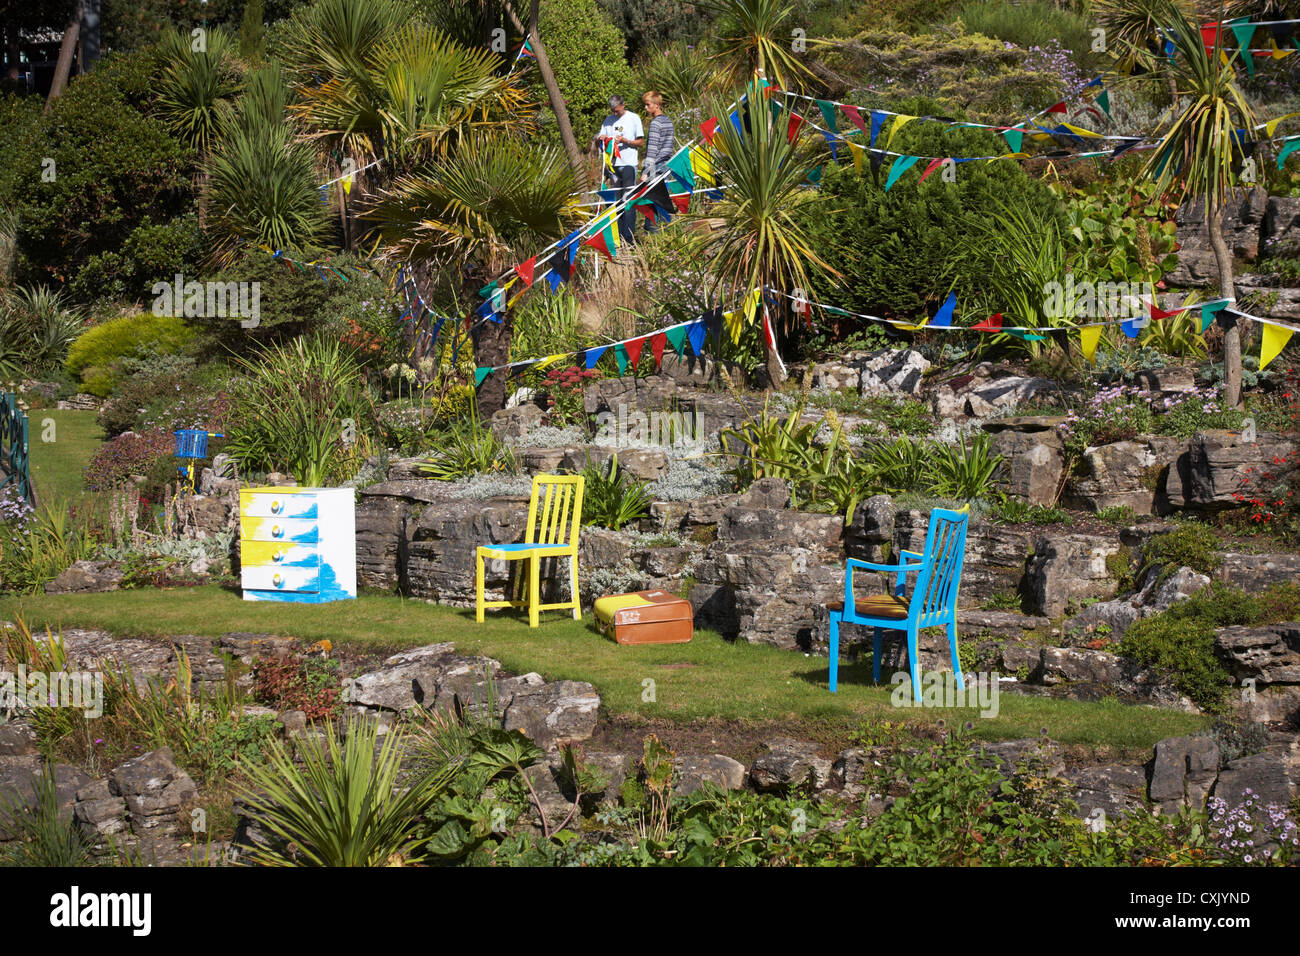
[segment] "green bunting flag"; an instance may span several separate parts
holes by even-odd
[[[920,159],[916,156],[900,156],[892,164],[888,175],[884,191],[888,191],[892,186],[901,176],[905,172]]]
[[[1300,136],[1286,141],[1284,146],[1278,151],[1277,160],[1278,169],[1281,170],[1286,159],[1291,153],[1300,150]]]
[[[492,369],[489,367],[477,367],[475,370],[475,387],[480,386]]]
[[[816,103],[822,115],[827,128],[834,133],[839,133],[835,111],[835,105],[831,102],[824,100],[815,100]]]
[[[615,357],[620,377],[625,373],[629,363],[629,357],[623,345],[619,344],[614,347]]]
[[[1095,101],[1105,114],[1110,118],[1110,107],[1108,91],[1104,90],[1098,94]]]
[[[1230,304],[1230,300],[1224,299],[1225,300],[1214,301],[1203,303],[1201,307],[1201,333],[1206,332],[1214,320],[1214,315],[1225,308]]]
[[[609,261],[613,261],[618,251],[618,247],[614,222],[611,218],[600,231],[583,240],[581,244],[592,247],[604,255]]]
[[[1002,132],[1006,139],[1010,148],[1013,153],[1019,153],[1022,146],[1024,131],[1019,129],[1009,129]]]
[[[665,334],[668,342],[679,357],[683,354],[687,336],[687,326],[679,326],[666,330]]]
[[[668,170],[676,176],[678,180],[689,188],[693,189],[695,185],[695,178],[688,149],[681,149],[666,164]]]
[[[1235,25],[1231,28],[1237,40],[1238,52],[1245,64],[1249,78],[1253,78],[1255,74],[1254,58],[1250,51],[1251,40],[1255,29],[1255,24],[1245,23],[1246,24]]]

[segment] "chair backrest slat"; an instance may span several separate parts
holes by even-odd
[[[581,508],[584,480],[581,476],[559,476],[543,474],[534,476],[525,543],[543,545],[570,545],[576,547],[580,528]]]
[[[912,610],[922,622],[951,612],[955,609],[965,548],[969,514],[935,508],[931,513],[924,554],[928,569],[920,574],[910,603]]]

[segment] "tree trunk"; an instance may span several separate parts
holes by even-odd
[[[1224,339],[1225,385],[1224,400],[1227,407],[1242,407],[1242,366],[1241,329],[1236,316],[1220,313],[1226,320]],[[1225,298],[1235,298],[1233,270],[1233,256],[1224,239],[1222,231],[1222,208],[1214,197],[1207,196],[1205,208],[1210,244],[1218,266],[1220,285],[1220,295]]]
[[[82,5],[79,1],[70,20],[65,29],[56,66],[44,112],[48,113],[55,99],[61,94],[69,79],[73,54],[77,47],[83,11]]]
[[[552,110],[556,117],[559,133],[569,161],[581,187],[586,187],[590,184],[584,159],[575,137],[567,110],[567,106],[554,75],[544,45],[541,40],[538,25],[540,0],[532,0],[529,15],[529,22],[526,28],[516,12],[512,2],[505,2],[505,8],[516,30],[527,37],[533,50]]]
[[[475,351],[477,364],[481,367],[493,367],[505,365],[508,361],[513,321],[513,314],[508,311],[502,318],[501,322],[485,321],[478,328]],[[478,388],[477,403],[479,418],[485,424],[489,422],[493,413],[506,407],[508,370],[503,369],[489,374]]]
[[[16,83],[20,80],[20,61],[21,55],[17,23],[10,22],[6,29],[6,39],[8,62],[7,76],[10,81]]]

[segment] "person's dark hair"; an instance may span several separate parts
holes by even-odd
[[[608,103],[608,105],[611,110],[621,105],[624,105],[624,101],[623,96],[616,94],[610,96]]]

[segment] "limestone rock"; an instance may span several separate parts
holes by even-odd
[[[786,738],[775,738],[763,742],[767,752],[756,758],[749,769],[750,784],[759,792],[784,793],[807,785],[814,790],[824,789],[831,781],[832,762],[817,755],[818,746],[814,743]]]
[[[687,796],[699,789],[706,782],[711,783],[724,790],[737,790],[743,788],[746,773],[744,765],[730,757],[720,754],[687,754],[674,759],[674,795],[680,797]]]
[[[69,593],[94,593],[118,590],[125,575],[113,562],[82,560],[73,564],[44,586],[46,593],[56,594]]]

